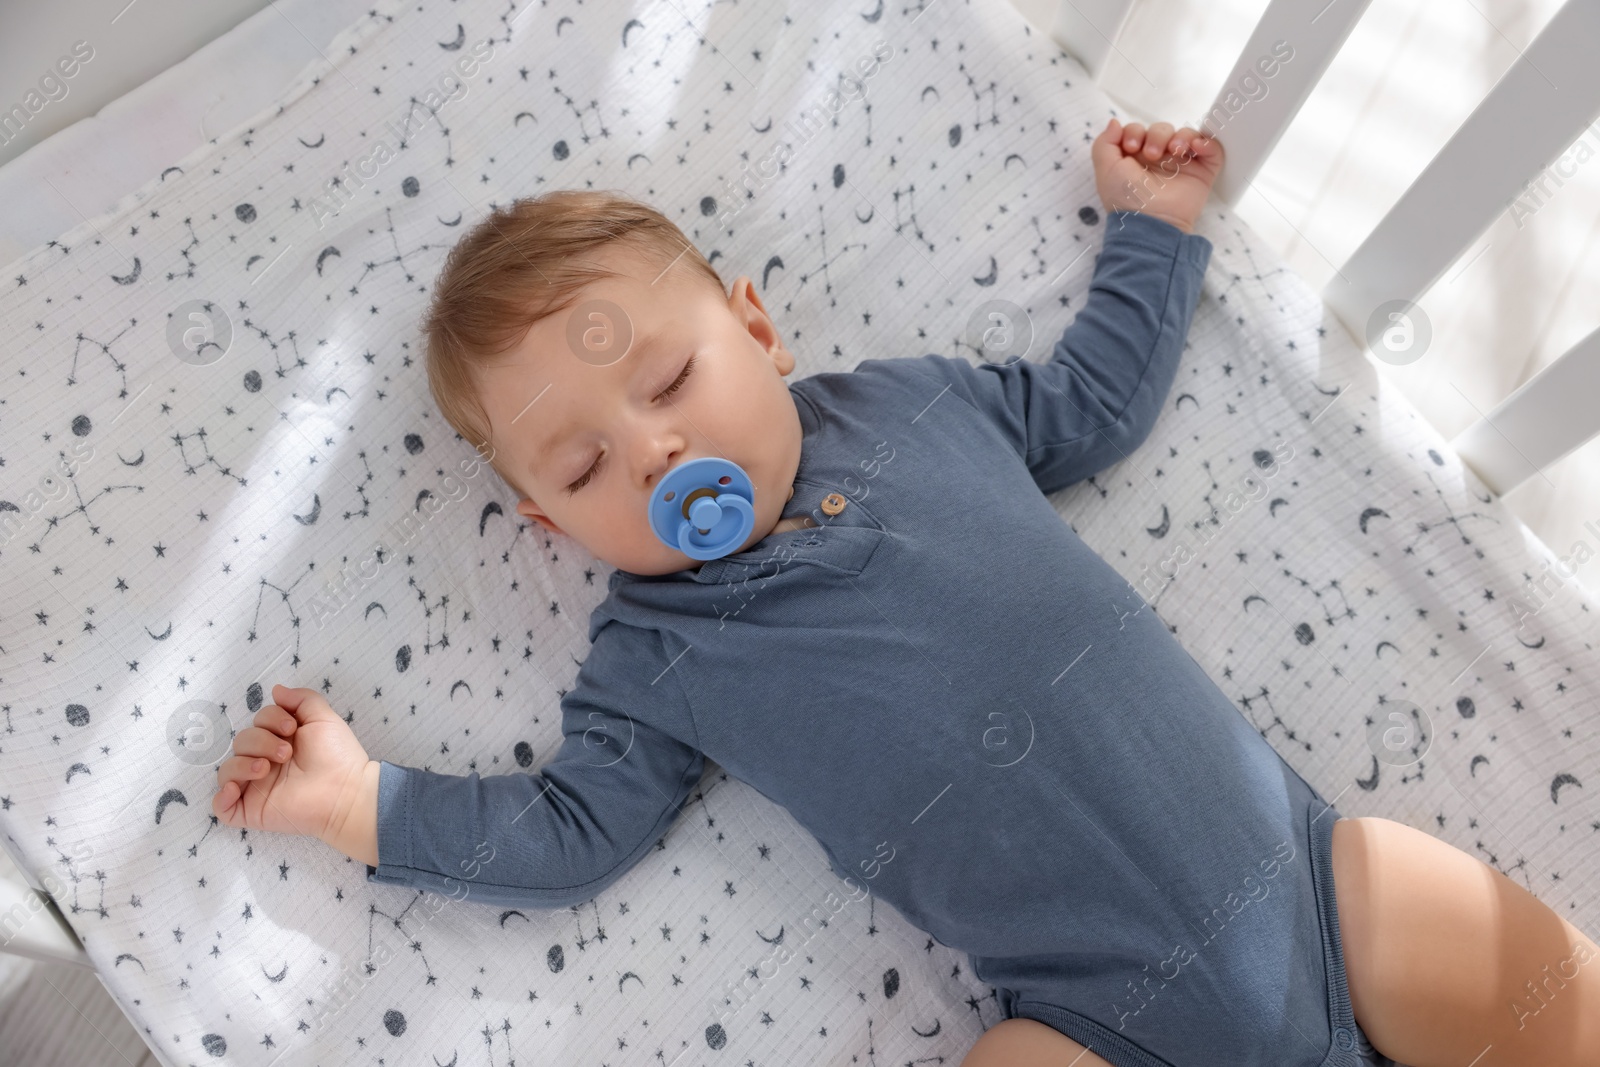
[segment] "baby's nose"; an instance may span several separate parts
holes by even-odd
[[[686,458],[685,449],[681,443],[667,442],[653,442],[650,447],[643,469],[643,483],[646,488],[652,488],[660,483],[661,479],[673,468]]]
[[[660,453],[646,464],[643,477],[643,483],[646,488],[653,488],[659,484],[662,479],[674,464],[674,460],[665,453]]]

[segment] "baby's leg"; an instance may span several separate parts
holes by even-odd
[[[1109,1063],[1080,1044],[1041,1022],[1019,1017],[997,1023],[984,1033],[962,1061],[961,1067],[1112,1067]]]
[[[1333,867],[1338,916],[1353,1012],[1360,1027],[1379,1052],[1411,1067],[1579,1067],[1600,1064],[1600,947],[1513,881],[1474,858],[1424,832],[1383,818],[1338,819],[1333,828]]]

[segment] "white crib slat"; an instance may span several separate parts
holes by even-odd
[[[1600,396],[1600,329],[1595,330],[1451,441],[1452,447],[1494,493],[1500,496],[1600,433],[1600,409],[1594,401]]]
[[[1206,114],[1195,125],[1204,132],[1219,138],[1227,150],[1227,162],[1215,185],[1214,194],[1230,205],[1238,202],[1368,6],[1369,0],[1330,3],[1326,0],[1274,0],[1267,7]]]
[[[6,878],[0,878],[0,952],[46,962],[66,963],[93,969],[92,964],[75,933],[62,916],[48,895]]]
[[[1098,80],[1108,57],[1132,7],[1133,0],[1058,0],[1050,33],[1053,40],[1083,65],[1093,80]]]
[[[1600,40],[1600,4],[1592,0],[1567,0],[1329,283],[1322,296],[1356,339],[1365,338],[1369,319],[1380,306],[1391,301],[1415,302],[1522,191],[1522,186],[1566,149],[1600,110],[1600,63],[1596,62],[1595,43]]]

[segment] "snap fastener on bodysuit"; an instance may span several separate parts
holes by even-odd
[[[835,516],[844,510],[847,500],[840,494],[835,492],[827,495],[821,502],[821,511],[830,516]]]

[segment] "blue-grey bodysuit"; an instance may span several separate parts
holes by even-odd
[[[1120,1067],[1320,1067],[1386,1061],[1372,1052],[1351,1015],[1333,897],[1330,831],[1339,814],[1287,765],[1201,669],[1132,586],[1082,542],[1045,496],[1129,457],[1150,432],[1174,379],[1212,245],[1147,215],[1110,212],[1087,302],[1046,359],[982,364],[938,356],[864,361],[849,373],[820,373],[791,384],[805,438],[787,517],[811,516],[818,525],[769,535],[749,550],[662,577],[616,572],[590,623],[591,651],[562,704],[565,741],[538,773],[454,776],[382,764],[375,880],[507,905],[560,907],[590,899],[632,867],[667,829],[703,771],[702,752],[787,810],[819,840],[833,865],[946,945],[969,953],[977,977],[996,989],[1005,1015],[1038,1018]],[[483,840],[496,851],[471,882],[460,875]]]

